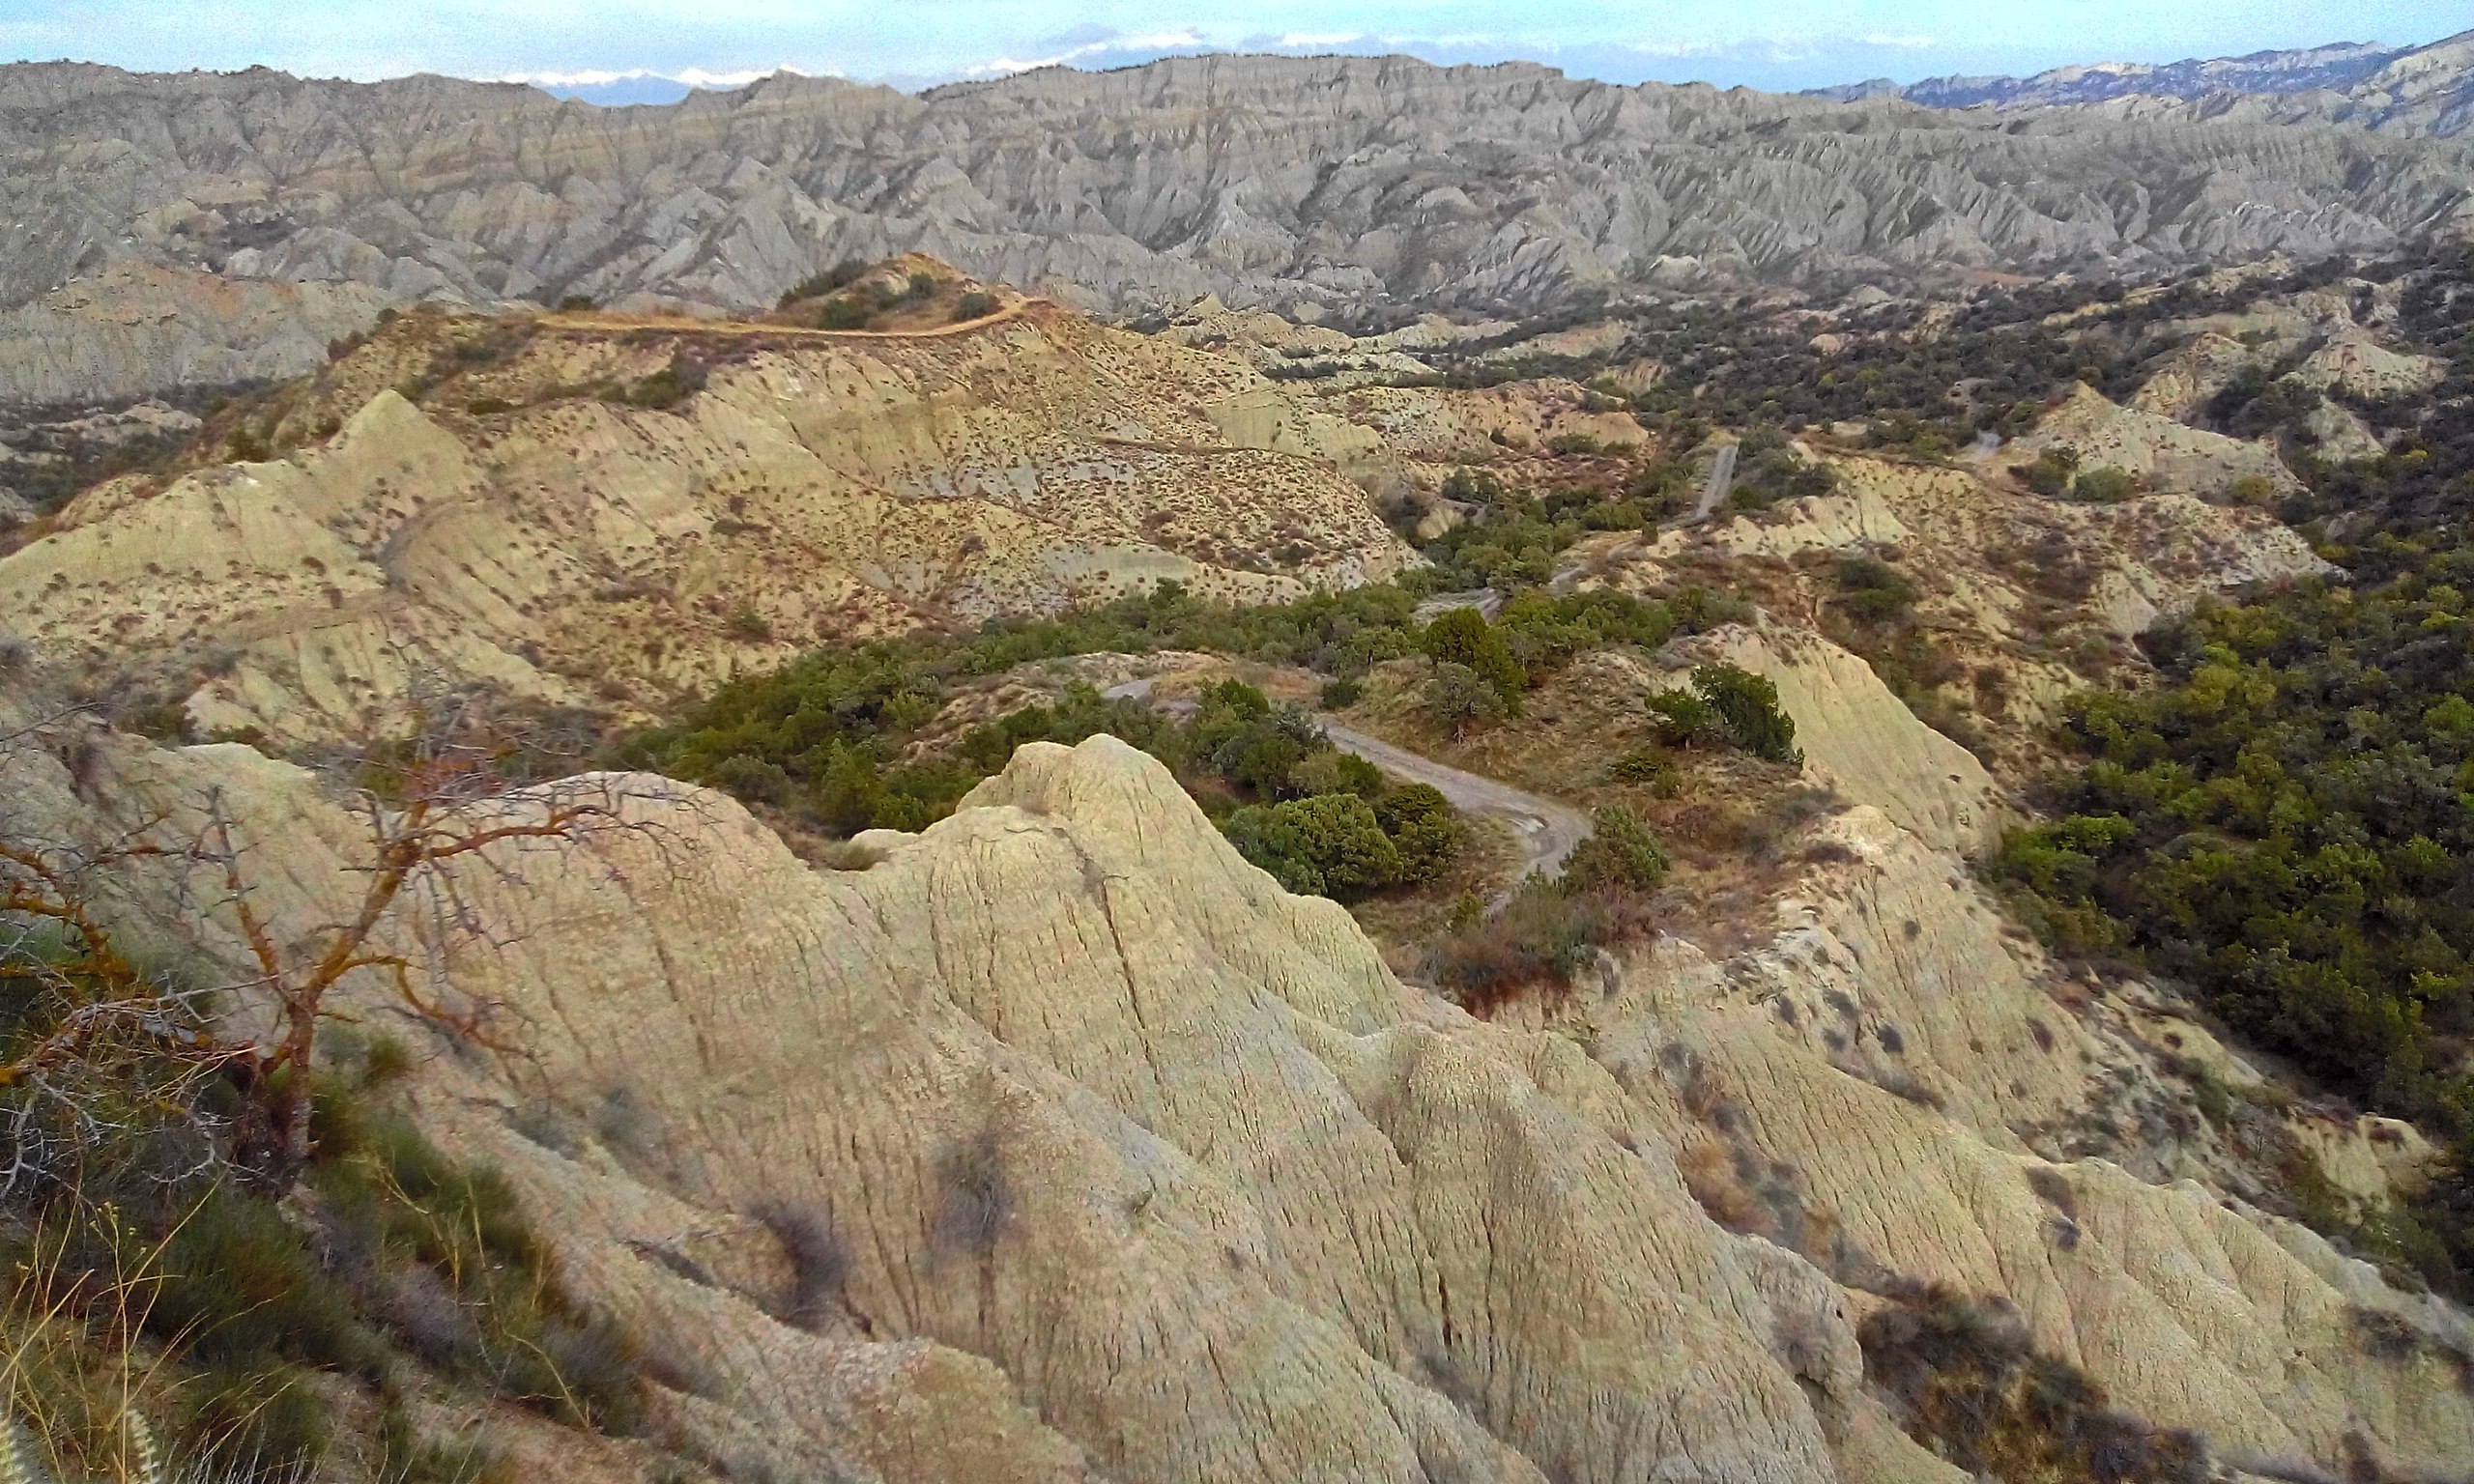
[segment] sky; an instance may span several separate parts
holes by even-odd
[[[734,87],[781,68],[916,87],[1059,63],[1095,70],[1193,51],[1402,52],[1443,63],[1539,60],[1578,75],[1619,82],[1701,80],[1782,91],[1886,75],[1902,82],[1956,72],[2024,73],[2079,61],[2168,61],[2348,41],[2422,43],[2474,25],[2467,0],[1635,0],[1615,4],[1430,0],[1097,0],[1074,5],[1029,0],[0,0],[0,56],[16,60],[81,59],[144,71],[232,70],[261,64],[306,75],[373,79],[422,71],[528,81],[604,101],[667,100],[687,85]]]

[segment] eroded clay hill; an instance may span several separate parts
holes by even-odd
[[[299,738],[381,728],[417,679],[481,680],[538,702],[653,707],[737,669],[780,664],[819,642],[1093,603],[1171,578],[1207,596],[1260,602],[1387,577],[1409,558],[1353,477],[1372,480],[1390,457],[1376,434],[1308,406],[1238,360],[1097,326],[1045,302],[1004,295],[980,318],[905,333],[834,333],[777,325],[567,315],[499,320],[422,313],[403,317],[303,386],[247,414],[231,445],[257,458],[198,468],[175,479],[129,476],[88,491],[59,515],[53,532],[0,561],[0,616],[43,650],[183,703],[196,728]]]
[[[1760,945],[1723,957],[1669,937],[1614,959],[1568,1000],[1488,1024],[1393,976],[1339,907],[1287,896],[1238,857],[1157,763],[1104,736],[1072,750],[1035,743],[956,812],[864,871],[815,871],[726,799],[652,779],[613,780],[641,828],[476,864],[460,878],[471,930],[429,943],[458,1002],[487,1007],[504,1054],[433,1055],[409,1094],[436,1138],[503,1167],[574,1278],[673,1361],[655,1423],[690,1458],[847,1479],[1472,1480],[1960,1481],[1898,1429],[1864,1381],[1855,1326],[1905,1284],[1937,1281],[2015,1300],[2037,1341],[2159,1422],[2205,1429],[2223,1455],[2334,1462],[2360,1450],[2401,1470],[2461,1470],[2474,1457],[2466,1319],[2231,1195],[2142,1131],[2146,1035],[2213,1047],[2166,1010],[2096,1006],[2001,924],[1957,862],[1861,804],[1819,819]],[[93,734],[15,757],[5,799],[14,827],[88,833],[220,789],[280,934],[332,918],[356,859],[357,828],[303,773],[234,744],[169,752]],[[757,1216],[791,1210],[830,1236],[829,1281],[798,1264]],[[412,911],[384,930],[412,950],[432,918]],[[171,882],[138,874],[127,900],[166,902]]]
[[[1823,452],[1838,480],[1834,493],[1661,530],[1591,537],[1566,555],[1563,582],[1650,591],[1691,580],[1721,582],[1759,600],[1778,642],[1814,654],[1837,650],[1821,634],[1884,657],[1876,667],[1904,679],[1942,726],[1962,717],[1979,753],[2015,785],[2049,760],[2044,748],[2066,697],[2142,662],[2130,641],[2138,634],[2206,596],[2254,584],[2331,571],[2301,536],[2261,510],[2208,502],[2187,493],[2160,493],[2108,505],[2036,497],[2003,470],[1974,464],[1935,465],[1851,453]],[[1912,593],[1912,607],[1892,624],[1874,624],[1852,613],[1843,560],[1877,559]],[[2147,415],[2112,411],[2199,437],[2275,460],[2270,451]],[[1909,753],[1901,766],[1933,768],[1880,728],[1883,754]]]

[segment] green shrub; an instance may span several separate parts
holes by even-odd
[[[1754,756],[1792,766],[1801,766],[1802,755],[1795,745],[1795,724],[1780,706],[1774,682],[1729,663],[1697,666],[1691,673],[1691,685],[1716,715],[1720,728],[1735,745]]]
[[[672,408],[702,390],[706,383],[708,373],[705,365],[689,357],[683,351],[674,353],[671,362],[661,370],[640,380],[626,390],[625,399],[634,406],[661,410]]]
[[[784,295],[780,304],[786,308],[799,300],[821,298],[848,286],[866,273],[870,265],[858,259],[846,259],[800,281]]]
[[[1436,616],[1421,637],[1422,647],[1439,665],[1464,666],[1495,690],[1507,711],[1517,715],[1520,695],[1529,679],[1503,635],[1475,608],[1455,608]]]
[[[1613,887],[1641,892],[1653,891],[1662,882],[1673,862],[1652,831],[1635,813],[1618,804],[1601,805],[1595,813],[1593,833],[1573,849],[1565,866],[1562,880],[1566,891],[1578,892],[1599,887]]]
[[[148,1326],[207,1364],[249,1371],[271,1370],[277,1356],[288,1356],[328,1367],[367,1370],[378,1364],[378,1348],[358,1315],[350,1293],[328,1274],[273,1203],[228,1184],[217,1184],[186,1214],[165,1244]]]
[[[824,302],[818,314],[817,328],[827,330],[853,330],[865,328],[874,319],[877,312],[874,306],[849,297],[838,297]]]
[[[1455,736],[1462,735],[1472,724],[1503,717],[1507,711],[1502,693],[1468,666],[1446,661],[1437,664],[1423,695],[1426,707],[1438,721],[1450,727]]]
[[[1439,790],[1428,785],[1408,785],[1388,791],[1374,801],[1376,822],[1393,841],[1399,863],[1397,880],[1408,884],[1434,881],[1444,875],[1466,847],[1469,836],[1468,824]]]
[[[2046,448],[2023,471],[2023,478],[2033,492],[2049,498],[2058,498],[2066,493],[2079,465],[2079,457],[2075,449],[2065,445]]]
[[[1290,768],[1286,785],[1301,794],[1311,796],[1336,793],[1353,793],[1371,802],[1381,797],[1387,785],[1379,768],[1357,755],[1327,748],[1310,754]]]
[[[182,1388],[174,1416],[182,1453],[210,1462],[217,1477],[280,1484],[305,1476],[326,1454],[333,1429],[330,1407],[307,1371],[296,1366],[273,1362],[258,1369],[209,1365],[192,1374]]]
[[[1326,681],[1321,688],[1319,699],[1322,706],[1329,710],[1343,710],[1356,704],[1363,697],[1364,683],[1358,678],[1344,676]]]
[[[1612,765],[1611,774],[1617,780],[1641,785],[1654,798],[1666,799],[1679,796],[1682,790],[1682,775],[1664,745],[1653,744],[1628,750]],[[1698,698],[1689,698],[1697,704]]]
[[[2135,492],[2135,482],[2128,472],[2114,467],[2100,467],[2080,471],[2072,484],[2071,491],[2074,499],[2084,501],[2101,503],[2116,503],[2130,498]]]
[[[1723,736],[1718,715],[1706,699],[1689,688],[1679,687],[1653,693],[1644,699],[1654,732],[1660,744],[1672,748],[1688,747],[1699,741]]]
[[[961,295],[955,305],[952,317],[957,323],[986,318],[995,313],[1000,306],[994,295],[982,291],[970,291]]]
[[[1429,979],[1471,1013],[1484,1016],[1525,990],[1566,985],[1596,962],[1598,950],[1639,938],[1650,930],[1651,917],[1644,900],[1635,894],[1606,886],[1572,893],[1533,877],[1500,910],[1458,928],[1429,949],[1424,965]]]
[[[1233,844],[1251,862],[1274,875],[1287,889],[1301,894],[1325,895],[1345,900],[1365,896],[1401,880],[1402,858],[1366,800],[1352,793],[1336,793],[1243,809],[1231,815],[1224,830]]]
[[[1893,622],[1907,614],[1917,599],[1917,590],[1900,572],[1876,556],[1846,556],[1837,562],[1834,574],[1843,608],[1859,622],[1876,625]]]

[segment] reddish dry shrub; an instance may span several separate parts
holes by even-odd
[[[1426,958],[1427,977],[1470,1013],[1483,1019],[1523,992],[1567,993],[1574,978],[1595,963],[1599,949],[1645,938],[1654,930],[1654,918],[1646,897],[1618,887],[1601,886],[1568,894],[1546,883],[1532,883],[1497,912],[1437,943]]]

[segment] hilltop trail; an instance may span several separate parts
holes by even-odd
[[[1338,723],[1319,711],[1315,718],[1335,745],[1360,756],[1395,777],[1434,786],[1457,809],[1502,819],[1510,825],[1522,850],[1521,862],[1508,883],[1496,893],[1492,904],[1501,905],[1533,873],[1556,875],[1576,845],[1593,831],[1589,815],[1566,804],[1525,791],[1495,780],[1451,767]],[[1154,682],[1148,677],[1127,681],[1103,692],[1109,699],[1150,699]],[[1191,702],[1162,702],[1164,710],[1191,711]]]
[[[966,333],[1021,318],[1034,307],[1054,308],[1053,300],[1033,296],[1008,303],[987,315],[944,325],[899,330],[836,329],[742,320],[707,319],[686,316],[629,316],[561,311],[538,316],[533,323],[542,329],[614,335],[647,332],[667,332],[728,337],[779,337],[834,341],[908,340],[942,338]]]

